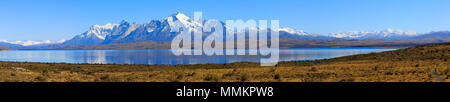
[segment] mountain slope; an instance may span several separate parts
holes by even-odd
[[[97,25],[92,26],[89,30],[80,35],[78,35],[73,38],[69,40],[64,42],[62,45],[72,46],[87,45],[98,45],[103,43],[105,39],[106,36],[111,34],[114,28],[118,27],[117,26],[116,24],[107,24],[103,26]]]
[[[1,42],[0,40],[0,48],[6,49],[18,47],[19,47],[23,46],[18,44],[13,44],[5,42]]]
[[[417,41],[417,42],[432,43],[441,43],[450,42],[450,31],[436,31],[438,32],[433,32],[426,34],[413,37],[413,39]]]

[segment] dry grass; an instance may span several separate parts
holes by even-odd
[[[450,47],[450,43],[433,45],[410,48],[394,51],[350,56],[332,59],[315,61],[306,61],[282,62],[276,67],[261,67],[256,63],[209,64],[203,65],[106,65],[84,64],[66,64],[44,63],[26,63],[0,62],[0,81],[5,82],[426,82],[449,81],[450,73],[449,55]]]

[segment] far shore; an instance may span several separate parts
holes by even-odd
[[[289,49],[325,49],[329,48],[332,49],[336,49],[343,48],[341,49],[350,48],[378,48],[382,49],[387,48],[385,49],[396,48],[400,49],[403,48],[415,47],[413,46],[385,46],[387,47],[380,46],[382,47],[312,47],[296,48],[279,48],[280,50]],[[3,49],[6,50],[172,50],[170,49],[133,49],[129,48],[131,49]],[[249,49],[245,49],[243,50],[247,50]]]

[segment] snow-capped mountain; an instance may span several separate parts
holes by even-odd
[[[4,43],[1,39],[0,41],[0,50],[2,48],[6,48],[7,49],[13,47],[20,47],[23,45],[13,44],[5,42]]]
[[[78,45],[97,45],[115,43],[133,42],[146,41],[158,41],[167,42],[172,40],[177,34],[172,32],[170,32],[170,28],[175,25],[175,22],[180,21],[184,26],[191,27],[202,27],[203,25],[196,22],[191,18],[181,13],[177,13],[172,15],[161,20],[153,20],[149,22],[144,24],[134,23],[130,23],[124,19],[120,24],[107,24],[103,26],[97,25],[92,26],[88,31],[69,40],[62,44],[71,46]],[[332,37],[329,37],[315,34],[307,33],[303,31],[297,31],[293,29],[289,28],[279,28],[280,34],[280,38],[285,38],[308,39],[328,39]],[[225,29],[229,30],[226,25],[223,25]],[[196,30],[194,29],[188,29],[191,30]],[[207,35],[207,33],[204,34]]]
[[[28,40],[24,41],[14,41],[0,40],[0,42],[5,43],[16,45],[25,46],[30,46],[41,45],[56,44],[62,43],[66,41],[65,40],[51,41],[51,40],[35,41]]]
[[[145,40],[156,41],[171,41],[176,34],[170,32],[170,27],[174,25],[174,22],[179,21],[183,24],[187,26],[202,26],[194,22],[193,23],[193,19],[181,13],[176,13],[164,19],[160,20],[153,20],[149,22],[144,24],[134,23],[130,23],[124,19],[120,24],[109,24],[102,26],[96,25],[92,27],[86,32],[82,34],[77,36],[72,39],[65,42],[64,45],[96,45],[113,43],[130,42],[147,41]]]
[[[181,13],[176,13],[160,20],[153,20],[149,22],[141,24],[139,23],[131,23],[125,20],[124,20],[119,24],[113,24],[109,23],[105,25],[96,25],[92,26],[89,30],[63,43],[62,45],[67,46],[90,45],[101,45],[115,43],[125,43],[132,42],[149,41],[166,42],[170,42],[178,33],[170,32],[172,27],[173,27],[177,21],[181,22],[184,26],[191,27],[202,27],[203,25],[196,22],[192,18],[185,15]],[[335,33],[327,35],[323,35],[308,33],[302,30],[296,30],[289,28],[280,28],[279,30],[280,38],[284,39],[335,39],[339,38],[346,39],[353,39],[362,40],[366,39],[377,40],[403,40],[416,39],[421,36],[427,34],[419,34],[414,31],[406,31],[393,29],[389,29],[382,31],[359,31],[345,32]],[[232,30],[225,23],[221,22],[226,31]],[[205,33],[202,35],[206,36],[210,33]],[[188,29],[192,31],[196,29]],[[251,28],[246,30],[253,30]]]
[[[85,32],[76,36],[69,40],[52,41],[48,40],[42,41],[10,41],[0,40],[0,48],[42,48],[46,49],[78,47],[80,48],[87,47],[86,45],[103,45],[115,43],[126,43],[122,46],[129,46],[130,42],[134,42],[138,43],[145,42],[150,45],[140,45],[136,48],[143,48],[142,46],[159,46],[154,44],[160,44],[170,42],[178,33],[171,32],[171,28],[175,25],[178,20],[182,25],[193,28],[198,27],[203,27],[203,25],[196,22],[191,18],[181,13],[177,13],[160,20],[153,20],[149,22],[141,24],[139,23],[131,23],[125,20],[124,20],[118,24],[109,23],[104,25],[94,25]],[[413,31],[406,31],[393,29],[389,29],[382,31],[357,31],[334,33],[327,35],[323,35],[306,32],[302,30],[297,30],[290,28],[278,28],[280,39],[289,39],[284,41],[296,41],[296,39],[338,39],[335,41],[348,41],[344,39],[353,40],[363,40],[367,39],[374,40],[399,40],[412,41],[423,44],[430,43],[450,42],[450,31],[443,31],[420,34]],[[228,32],[232,29],[222,21],[221,23],[226,31]],[[249,28],[244,32],[248,33],[249,31],[256,30],[255,28]],[[211,33],[204,32],[203,35],[206,36]],[[196,29],[188,29],[191,31]],[[269,34],[271,29],[268,29]],[[159,42],[155,43],[153,41]],[[143,47],[148,48],[150,47]]]
[[[291,28],[286,28],[288,27],[284,28],[280,28],[277,30],[281,31],[292,34],[297,35],[313,35],[308,33],[307,33],[302,30],[298,30],[298,31]]]
[[[111,24],[109,23],[103,26],[97,25],[92,26],[87,32],[86,30],[86,32],[76,36],[73,38],[63,43],[63,44],[68,45],[97,45],[101,43],[105,40],[106,36],[111,34],[114,28],[115,29],[118,25],[116,24]]]
[[[405,31],[398,29],[388,29],[384,31],[359,31],[343,32],[331,34],[328,36],[333,37],[347,39],[355,39],[362,40],[366,39],[379,40],[401,40],[410,39],[416,36],[417,36],[421,35],[419,34],[414,31]]]
[[[279,37],[281,38],[298,39],[332,39],[335,37],[330,37],[317,34],[308,33],[303,31],[304,30],[295,30],[291,28],[280,28],[279,31],[280,31],[279,33]]]

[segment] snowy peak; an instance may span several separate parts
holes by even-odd
[[[291,28],[279,28],[278,30],[280,35],[279,36],[280,38],[295,39],[332,39],[335,37],[330,37],[316,34],[310,33],[308,33],[302,30],[295,30]]]
[[[291,28],[281,28],[277,30],[281,31],[286,32],[290,34],[299,35],[312,35],[314,34],[307,33],[302,30],[295,30]]]
[[[176,24],[174,23],[178,21],[180,22],[186,27],[198,27],[203,25],[196,22],[194,22],[194,20],[190,17],[189,17],[184,14],[180,13],[176,13],[174,14],[173,14],[165,19],[170,26],[172,26]]]
[[[117,24],[107,23],[107,24],[102,26],[100,25],[95,25],[90,28],[92,29],[112,29],[117,26]]]
[[[108,23],[108,24],[102,26],[100,25],[95,25],[91,27],[88,31],[81,35],[79,36],[82,38],[90,38],[94,37],[105,40],[106,35],[110,34],[113,29],[119,25],[115,24]]]
[[[400,29],[396,29],[398,30],[389,28],[384,32],[381,33],[388,34],[394,34],[398,35],[413,36],[417,36],[418,35],[416,31],[404,31]]]
[[[52,41],[50,40],[36,41],[28,40],[24,41],[18,40],[20,41],[14,41],[0,40],[0,42],[8,43],[11,44],[15,44],[25,46],[41,45],[48,44],[57,44],[65,42],[65,40]]]
[[[345,32],[335,33],[328,35],[331,37],[341,38],[348,39],[357,39],[361,40],[366,39],[373,39],[380,40],[380,39],[387,40],[385,39],[392,40],[399,40],[406,39],[410,38],[414,36],[418,36],[419,34],[414,31],[405,31],[398,29],[392,29],[390,28],[383,31],[355,31]]]
[[[76,36],[73,38],[69,40],[64,42],[63,45],[94,45],[98,44],[102,42],[106,39],[107,35],[110,35],[113,31],[114,29],[118,28],[119,25],[117,24],[113,24],[109,23],[105,25],[96,25],[92,26],[89,30],[81,34]]]
[[[125,20],[123,20],[120,24],[115,27],[115,29],[111,29],[113,30],[108,34],[107,33],[106,38],[114,39],[119,38],[123,38],[129,35],[130,34],[139,27],[141,26],[141,24],[135,23],[132,24]]]
[[[177,20],[186,21],[192,19],[184,14],[180,13],[174,13],[176,14],[173,14],[167,18],[170,19]]]

